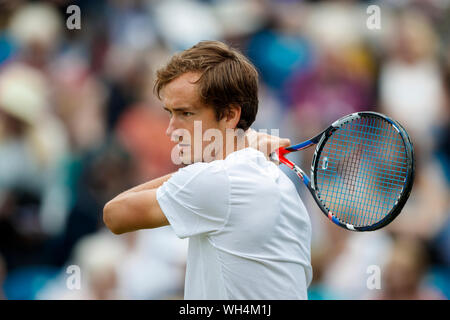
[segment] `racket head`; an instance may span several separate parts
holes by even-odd
[[[322,135],[316,147],[311,168],[311,184],[310,189],[316,202],[328,218],[339,226],[352,231],[372,231],[384,227],[395,219],[401,211],[409,196],[413,185],[415,165],[413,145],[405,129],[397,122],[382,114],[374,112],[359,112],[344,117],[336,121]]]

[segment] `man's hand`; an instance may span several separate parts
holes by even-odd
[[[291,145],[290,139],[282,138],[264,133],[258,132],[252,129],[248,129],[246,132],[246,136],[248,144],[248,146],[260,151],[269,159],[269,155],[276,150],[281,147],[287,147]]]

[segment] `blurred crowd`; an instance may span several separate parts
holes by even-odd
[[[190,0],[152,0],[46,1],[0,0],[0,299],[181,299],[183,295],[187,242],[176,237],[170,227],[136,232],[117,236],[106,230],[102,220],[103,205],[125,189],[176,170],[170,159],[172,144],[164,132],[169,120],[152,91],[155,70],[175,52],[188,48],[200,40],[222,40],[239,49],[251,59],[260,73],[260,107],[254,129],[278,129],[281,136],[300,141],[315,134],[341,116],[360,110],[371,110],[384,113],[399,121],[412,137],[416,156],[416,179],[410,198],[399,217],[385,229],[367,233],[345,231],[328,222],[295,176],[291,176],[309,210],[313,229],[312,256],[314,279],[309,289],[309,299],[449,299],[450,292],[450,1],[406,0],[398,1]],[[66,11],[70,5],[77,5],[81,12],[79,29],[71,29],[67,20],[75,11]],[[380,9],[379,26],[373,28],[367,22],[374,12],[366,10],[372,4]],[[79,266],[81,286],[73,288],[74,274],[68,266]],[[311,153],[296,154],[298,162],[309,164]],[[378,269],[381,280],[380,285],[369,285]]]

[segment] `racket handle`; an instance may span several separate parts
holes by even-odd
[[[273,152],[269,155],[270,160],[277,163],[278,164],[282,163],[286,165],[291,169],[294,169],[294,165],[291,161],[286,158],[285,158],[284,154],[289,153],[285,148],[281,147],[280,148]]]
[[[274,162],[278,164],[280,163],[284,163],[284,162],[289,160],[285,159],[284,154],[289,153],[284,147],[281,147],[279,148],[271,153],[270,152],[269,159],[273,162]]]
[[[272,162],[274,162],[278,164],[280,162],[279,159],[278,154],[275,150],[274,152],[270,153],[269,158]]]

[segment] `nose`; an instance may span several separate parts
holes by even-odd
[[[174,120],[175,119],[171,118],[167,128],[166,131],[166,135],[170,137],[172,137],[173,134],[176,129],[174,125]]]
[[[178,122],[175,118],[176,117],[172,117],[166,130],[166,135],[170,137],[171,141],[175,142],[179,142],[181,138],[183,135],[183,130]]]

